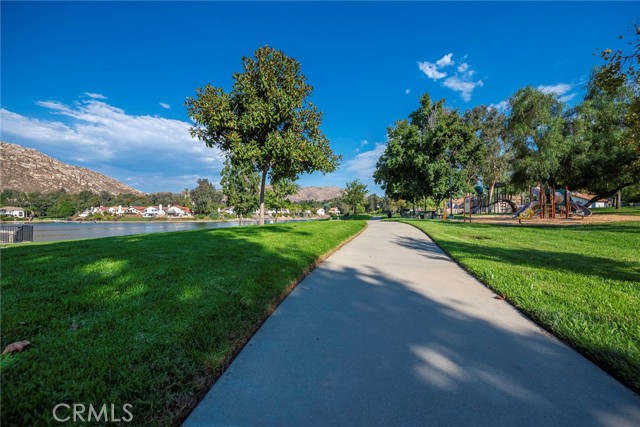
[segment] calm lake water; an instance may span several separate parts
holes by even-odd
[[[33,238],[35,242],[69,240],[141,234],[215,228],[225,228],[239,225],[238,221],[227,221],[223,222],[137,222],[97,223],[68,222],[50,223],[39,223],[33,222],[24,224],[33,225]],[[243,221],[243,225],[257,224],[257,221]]]

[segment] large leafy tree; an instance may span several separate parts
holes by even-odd
[[[275,49],[266,46],[256,50],[253,58],[245,56],[242,60],[244,71],[233,75],[233,90],[227,94],[223,89],[209,85],[198,89],[196,97],[187,99],[186,104],[189,115],[195,124],[190,129],[191,135],[205,142],[207,146],[219,148],[232,159],[236,165],[243,163],[261,175],[260,196],[260,224],[264,224],[264,201],[266,180],[270,174],[272,182],[287,179],[296,180],[300,174],[316,171],[333,172],[341,159],[332,152],[327,139],[320,129],[322,114],[309,100],[313,88],[308,84],[296,60]]]
[[[509,100],[511,111],[508,121],[508,131],[513,149],[514,160],[511,180],[518,187],[523,189],[529,186],[541,183],[552,185],[556,184],[561,161],[568,151],[568,145],[565,140],[564,127],[564,106],[553,93],[545,93],[528,86],[517,91]]]
[[[216,189],[214,185],[208,181],[205,177],[204,179],[197,179],[197,186],[189,192],[192,208],[195,214],[207,214],[211,213],[213,209],[222,203],[222,193]]]
[[[606,64],[595,69],[589,82],[584,102],[576,108],[571,125],[571,151],[564,160],[562,170],[575,187],[589,191],[596,195],[587,204],[604,197],[608,197],[640,182],[640,26],[636,26],[629,42],[630,49],[626,51],[605,49],[601,54]]]
[[[624,188],[640,182],[640,142],[638,124],[635,120],[633,109],[639,98],[638,88],[631,84],[620,85],[614,91],[612,87],[603,88],[598,85],[602,74],[607,72],[607,68],[598,68],[591,78],[584,102],[576,108],[576,113],[572,122],[571,149],[563,161],[560,174],[564,175],[573,188],[580,188],[596,195],[589,203],[598,199],[611,196]]]
[[[505,181],[510,167],[511,159],[511,147],[506,136],[506,115],[494,108],[491,108],[481,105],[465,112],[463,119],[474,131],[480,143],[484,148],[484,158],[482,162],[472,165],[472,171],[478,174],[485,185],[489,186],[489,199],[492,201],[496,183]]]
[[[244,162],[236,162],[231,158],[227,158],[221,174],[222,178],[221,183],[226,200],[227,206],[233,206],[235,213],[239,215],[240,222],[242,222],[243,217],[257,209],[259,205],[259,188],[260,178],[258,174]]]
[[[367,186],[357,179],[346,183],[345,191],[342,197],[343,201],[352,209],[354,215],[355,215],[358,207],[364,205],[365,201],[365,197],[367,193]]]
[[[443,100],[433,103],[427,93],[421,97],[419,109],[412,113],[409,120],[398,121],[395,127],[389,128],[387,147],[377,163],[373,178],[384,189],[387,196],[394,199],[406,199],[415,203],[429,197],[439,201],[444,199],[451,189],[456,193],[470,184],[475,175],[469,172],[469,165],[481,163],[483,149],[473,132],[472,127],[462,121],[458,111],[445,108]]]

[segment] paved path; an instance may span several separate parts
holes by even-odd
[[[329,258],[295,289],[253,338],[184,424],[188,426],[533,426],[640,426],[640,397],[524,317],[462,270],[420,231],[406,224],[371,221],[363,234]]]

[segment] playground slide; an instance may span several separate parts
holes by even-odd
[[[535,212],[535,211],[539,209],[539,201],[534,200],[523,206],[519,209],[513,214],[513,218],[518,218],[520,214],[524,212],[528,209],[530,209]]]
[[[586,207],[579,203],[573,202],[575,201],[569,201],[570,205],[576,215],[582,217],[587,217],[592,215],[592,212]]]

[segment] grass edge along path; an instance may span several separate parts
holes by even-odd
[[[440,221],[402,221],[422,231],[459,265],[486,286],[505,299],[529,318],[589,359],[637,393],[640,393],[640,312],[637,308],[640,304],[640,222],[628,222],[565,227],[545,227],[452,223]],[[578,247],[569,253],[571,243]],[[570,237],[576,239],[569,242],[561,240]],[[596,251],[585,254],[589,247]],[[551,241],[556,234],[559,241]]]
[[[113,404],[121,417],[124,403],[132,403],[133,425],[180,425],[231,361],[277,306],[312,269],[367,228],[364,221],[316,221],[312,222],[163,233],[63,242],[39,243],[2,249],[2,347],[13,341],[27,339],[34,344],[23,352],[0,356],[2,388],[2,422],[14,425],[58,425],[51,415],[57,403],[94,405]]]

